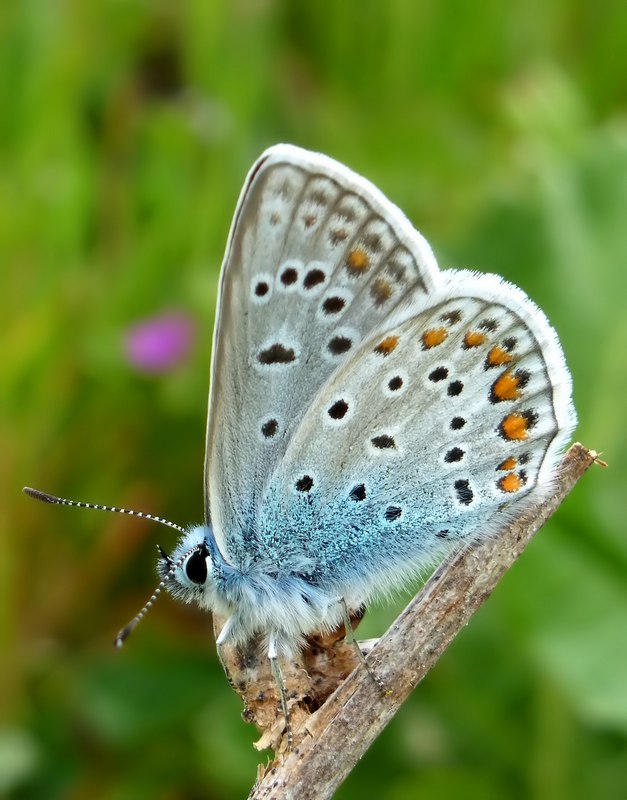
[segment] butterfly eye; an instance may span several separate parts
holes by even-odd
[[[204,584],[207,578],[207,571],[206,556],[203,550],[196,550],[190,555],[185,564],[184,569],[187,578],[194,583],[200,585]]]

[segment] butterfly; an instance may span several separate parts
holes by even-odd
[[[226,617],[217,645],[242,644],[258,636],[274,667],[297,652],[309,633],[334,629],[354,610],[400,586],[455,549],[494,534],[510,518],[549,490],[555,469],[576,422],[570,376],[558,338],[541,310],[518,288],[497,276],[464,270],[440,271],[429,244],[375,186],[331,158],[282,143],[265,151],[248,174],[235,211],[221,273],[213,346],[205,467],[204,523],[184,531],[172,554],[162,553],[157,566],[162,585],[173,595]],[[146,609],[118,636],[121,643]]]
[[[520,290],[496,276],[456,270],[440,271],[428,243],[373,185],[330,158],[285,144],[266,150],[251,169],[238,202],[222,268],[214,336],[205,467],[205,522],[186,533],[169,559],[159,562],[162,576],[183,559],[166,586],[175,595],[228,617],[218,642],[242,643],[261,631],[271,657],[291,654],[308,632],[335,627],[342,619],[342,603],[353,609],[405,583],[458,544],[489,535],[523,504],[546,490],[575,423],[570,377],[557,336],[538,307]]]

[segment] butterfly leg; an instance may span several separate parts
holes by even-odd
[[[227,619],[220,632],[216,640],[216,644],[219,649],[228,639],[233,628],[235,624],[235,616],[232,616]]]
[[[268,656],[270,660],[272,673],[278,688],[283,713],[285,721],[285,729],[287,740],[288,750],[293,750],[293,740],[287,701],[287,692],[285,683],[278,661],[278,650],[277,646],[276,635],[272,634],[269,640]]]
[[[367,660],[360,647],[351,623],[349,612],[345,599],[341,597],[340,601],[342,609],[342,616],[346,631],[346,639],[354,648],[359,660],[384,695],[389,695],[392,691],[388,689]]]

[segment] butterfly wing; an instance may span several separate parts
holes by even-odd
[[[251,534],[265,488],[313,397],[328,377],[353,354],[370,331],[395,310],[425,302],[441,278],[429,246],[404,217],[375,187],[328,157],[281,144],[266,151],[251,170],[238,203],[222,269],[213,354],[205,469],[206,513],[221,551],[238,564],[250,555]]]
[[[548,488],[559,456],[575,423],[570,378],[557,337],[541,311],[519,290],[496,276],[449,271],[432,295],[429,309],[420,304],[393,312],[325,382],[296,429],[263,497],[256,550],[294,558],[294,565],[307,556],[310,581],[356,605],[390,585],[397,584],[455,544],[495,532],[515,508]]]

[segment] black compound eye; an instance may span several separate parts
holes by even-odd
[[[194,583],[200,585],[205,584],[207,577],[206,553],[202,550],[197,550],[190,555],[185,564],[184,568],[187,578]]]

